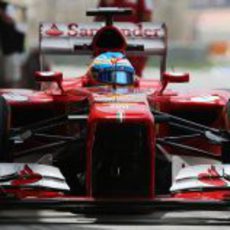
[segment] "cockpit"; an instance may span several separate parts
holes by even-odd
[[[103,84],[116,85],[123,86],[132,85],[134,84],[135,76],[135,71],[133,67],[129,61],[125,56],[125,55],[119,52],[107,52],[101,54],[97,57],[96,57],[92,63],[88,72],[88,76],[91,83],[96,85],[99,84]]]

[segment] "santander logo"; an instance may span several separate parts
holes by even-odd
[[[57,24],[53,23],[44,33],[49,36],[52,37],[57,37],[62,35],[64,36],[71,37],[75,37],[86,38],[84,37],[90,38],[96,35],[96,34],[100,28],[92,24],[91,26],[86,26],[75,23],[65,24]],[[139,24],[134,27],[130,28],[123,26],[120,30],[123,34],[125,37],[132,38],[162,38],[164,35],[163,31],[160,29],[141,25],[143,24]]]
[[[49,29],[45,32],[47,34],[45,35],[53,36],[57,37],[62,35],[64,32],[60,30],[59,29],[56,24],[52,24],[51,28]]]
[[[212,165],[206,172],[202,173],[201,172],[198,176],[198,180],[203,183],[206,184],[216,186],[227,186],[227,184],[224,179],[220,178],[221,177],[219,173],[217,171],[215,167],[215,166]]]

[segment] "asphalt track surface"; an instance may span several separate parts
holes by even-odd
[[[60,212],[44,210],[40,211],[22,210],[18,211],[0,211],[0,230],[10,230],[14,229],[21,230],[27,229],[36,230],[44,230],[48,229],[63,230],[70,230],[74,229],[85,230],[91,230],[103,229],[107,230],[112,229],[122,229],[127,230],[131,229],[136,230],[143,229],[174,230],[192,230],[225,229],[229,229],[230,221],[230,212],[216,211],[208,211],[164,212],[158,212],[141,215],[93,215],[89,216],[80,214],[75,214],[68,212]],[[195,70],[189,71],[191,74],[191,80],[189,84],[172,84],[171,88],[188,92],[188,91],[196,89],[209,89],[213,88],[222,89],[230,89],[230,68],[212,68],[214,69]],[[60,66],[56,69],[63,71],[67,76],[76,76],[76,72],[74,67]],[[148,68],[145,72],[146,77],[158,77],[158,71]],[[85,68],[78,68],[77,73],[84,73]],[[179,71],[187,71],[183,69]]]
[[[64,229],[66,230],[79,229],[85,230],[90,229],[94,230],[99,229],[111,230],[120,229],[133,229],[137,230],[142,229],[176,230],[211,229],[229,229],[230,221],[230,213],[228,212],[207,211],[179,212],[161,212],[139,215],[93,215],[89,216],[76,214],[47,211],[31,211],[24,210],[20,211],[10,211],[0,212],[0,229],[8,230],[15,229],[20,230],[29,229],[40,230],[53,229],[60,230]]]

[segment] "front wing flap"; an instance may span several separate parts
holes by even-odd
[[[5,191],[10,189],[11,190],[30,189],[39,190],[37,189],[68,192],[69,188],[65,181],[65,179],[58,168],[51,166],[33,163],[32,164],[20,163],[0,163],[0,190],[4,194]]]

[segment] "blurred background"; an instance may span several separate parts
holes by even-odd
[[[217,84],[220,88],[227,84],[221,84],[222,78],[220,77],[230,75],[230,0],[150,0],[153,6],[152,21],[157,22],[166,22],[169,32],[169,44],[168,67],[172,69],[180,69],[196,73],[198,75],[214,75],[215,80],[212,84]],[[21,66],[31,53],[36,56],[33,52],[38,45],[38,25],[40,21],[63,22],[90,22],[94,19],[85,16],[85,11],[98,5],[98,0],[5,0],[10,3],[15,7],[15,21],[24,26],[25,40],[25,49],[21,62]],[[79,63],[86,66],[89,61],[74,59],[74,63],[57,58],[53,58],[47,61],[47,68],[59,66],[65,70],[69,69],[69,65],[79,65]],[[148,67],[154,66],[154,62],[150,59],[148,62]],[[0,61],[0,64],[4,62]]]

